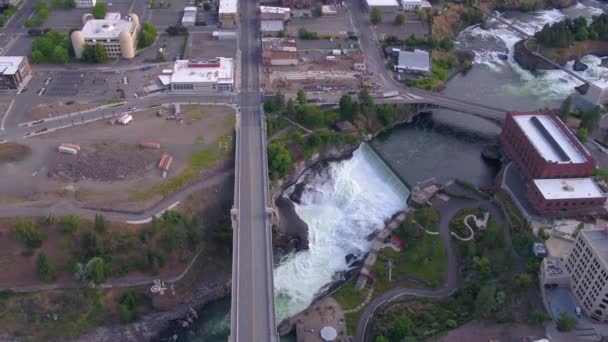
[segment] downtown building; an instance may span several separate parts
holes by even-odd
[[[551,112],[513,112],[508,114],[500,136],[500,141],[505,155],[512,163],[523,177],[529,202],[535,211],[541,214],[554,214],[562,212],[577,212],[600,207],[606,202],[606,196],[591,177],[595,166],[595,162],[589,153],[561,121]]]
[[[23,86],[28,81],[31,74],[31,68],[27,56],[0,56],[0,89],[5,90],[16,90]]]
[[[135,57],[137,39],[140,27],[138,15],[134,14],[129,14],[124,20],[119,13],[107,13],[104,19],[94,19],[91,14],[85,14],[83,17],[84,24],[81,30],[72,32],[71,37],[72,45],[77,58],[81,58],[84,50],[87,45],[94,45],[98,44],[103,47],[110,58],[124,58],[129,59]]]
[[[234,60],[231,58],[218,57],[205,60],[176,60],[170,79],[170,88],[174,91],[180,92],[195,93],[229,92],[234,90]]]

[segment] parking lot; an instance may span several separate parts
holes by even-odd
[[[228,40],[216,40],[212,39],[212,32],[198,32],[196,33],[191,33],[191,44],[189,47],[188,57],[194,59],[201,59],[217,57],[223,57],[236,58],[236,39]]]
[[[292,36],[297,36],[300,28],[304,28],[309,31],[316,32],[321,36],[347,36],[349,31],[353,31],[353,28],[346,7],[341,7],[337,6],[337,15],[331,16],[322,16],[304,17],[292,18],[287,28],[288,33]]]
[[[61,73],[56,73],[48,83],[46,86],[45,96],[57,96],[66,97],[83,95],[96,96],[106,96],[110,90],[108,81],[113,81],[115,82],[122,77],[113,72],[86,72],[82,73],[74,72],[63,72]]]
[[[379,39],[383,39],[389,36],[395,36],[402,40],[404,40],[413,35],[418,38],[422,38],[430,33],[430,26],[425,22],[420,21],[414,13],[408,12],[394,12],[390,13],[382,13],[382,22],[377,25],[375,29]],[[403,14],[405,17],[405,22],[401,25],[394,24],[395,18],[397,14]]]

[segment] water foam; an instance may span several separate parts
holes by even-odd
[[[308,179],[299,204],[294,203],[296,213],[308,226],[309,249],[286,256],[274,271],[277,322],[292,316],[309,306],[316,296],[329,286],[340,272],[346,271],[351,267],[345,257],[350,254],[357,256],[364,255],[370,247],[369,235],[383,229],[385,221],[396,212],[405,208],[408,192],[387,183],[384,165],[379,165],[369,146],[363,144],[353,154],[352,158],[339,162],[331,162],[327,168],[316,174],[311,170],[300,179]],[[293,186],[286,193],[293,191]]]

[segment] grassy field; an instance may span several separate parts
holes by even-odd
[[[338,302],[344,310],[354,309],[356,307],[364,301],[370,288],[368,287],[360,291],[355,289],[357,276],[346,283],[335,292],[333,296]],[[347,331],[349,335],[355,335],[356,327],[361,311],[357,312],[351,313],[345,315],[347,327]]]

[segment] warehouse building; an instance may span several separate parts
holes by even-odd
[[[232,58],[217,57],[205,60],[176,60],[170,82],[172,90],[183,92],[225,92],[234,90],[234,62]]]
[[[16,90],[25,85],[30,78],[31,72],[31,68],[27,56],[0,56],[0,89],[5,90]]]
[[[432,6],[428,1],[424,0],[401,0],[401,4],[404,11],[416,11],[420,9],[423,9],[432,8]]]
[[[381,10],[382,11],[392,11],[397,10],[401,7],[400,6],[397,0],[365,0],[367,8],[371,11],[373,8],[377,8]]]
[[[75,7],[78,8],[92,8],[95,6],[96,2],[96,0],[76,0],[75,3]]]
[[[74,51],[77,58],[81,58],[84,50],[85,46],[99,44],[104,47],[109,57],[114,58],[132,58],[135,56],[136,44],[140,26],[137,14],[130,14],[124,19],[122,19],[120,13],[107,13],[104,19],[94,19],[89,13],[83,16],[84,25],[81,30],[72,32],[71,39]]]
[[[184,8],[184,14],[181,21],[182,26],[189,27],[195,26],[196,20],[197,8],[192,6],[189,6]]]
[[[398,57],[397,62],[395,66],[396,71],[402,73],[416,74],[425,75],[430,74],[431,70],[431,63],[430,56],[429,52],[422,50],[416,49],[413,51],[398,51]]]

